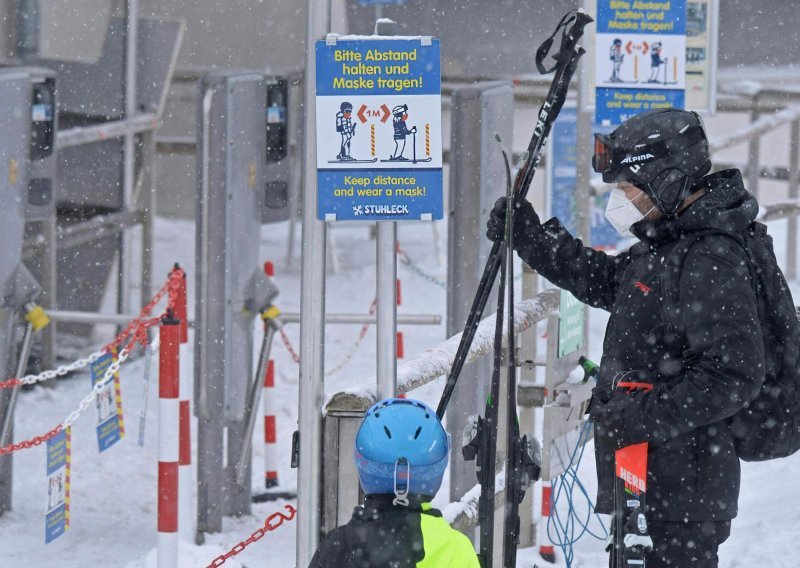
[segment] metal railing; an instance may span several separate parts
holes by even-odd
[[[795,86],[777,87],[765,87],[757,82],[733,83],[721,90],[720,107],[721,112],[750,112],[750,124],[727,134],[710,140],[712,159],[717,169],[736,167],[741,169],[748,189],[758,198],[760,193],[760,179],[787,182],[787,199],[782,202],[763,206],[758,219],[764,221],[788,218],[786,237],[786,261],[785,272],[788,280],[797,279],[798,228],[797,217],[800,211],[797,201],[799,196],[800,175],[800,87]],[[764,165],[761,160],[761,144],[764,137],[789,124],[789,151],[788,166]],[[722,151],[744,143],[748,144],[747,160],[743,163],[729,162],[713,158]]]

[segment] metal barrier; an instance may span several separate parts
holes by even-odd
[[[493,81],[458,88],[452,95],[448,223],[447,284],[447,336],[452,335],[463,329],[492,245],[484,236],[484,220],[496,200],[503,195],[504,185],[497,182],[505,177],[500,147],[491,134],[499,135],[506,145],[510,144],[512,136],[513,95],[511,82]],[[469,415],[479,413],[484,407],[483,397],[488,388],[492,362],[485,358],[481,363],[465,367],[461,372],[461,380],[475,386],[470,389],[457,389],[450,400],[447,430],[453,439],[459,439]],[[450,499],[457,499],[474,485],[474,464],[464,462],[459,453],[455,452],[450,455]],[[488,306],[496,304],[496,291],[492,293],[487,301]]]

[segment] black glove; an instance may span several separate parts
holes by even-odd
[[[641,392],[629,393],[622,390],[618,390],[612,394],[609,400],[602,402],[596,395],[592,400],[590,415],[595,424],[595,433],[597,437],[603,440],[603,445],[608,448],[617,449],[649,440],[641,417],[641,410],[640,403],[637,399]]]
[[[590,415],[595,424],[595,434],[605,448],[614,449],[619,449],[631,444],[625,424],[625,412],[628,406],[627,395],[619,393],[603,404],[594,398]]]
[[[517,196],[513,198],[514,215],[513,213],[514,225],[512,230],[515,249],[522,248],[529,243],[536,230],[541,226],[540,220],[532,205],[524,198]],[[507,200],[505,196],[497,200],[492,210],[488,221],[486,234],[489,239],[496,242],[502,241],[505,233],[505,223]]]

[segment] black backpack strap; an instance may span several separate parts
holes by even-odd
[[[673,334],[683,338],[685,332],[679,308],[680,284],[680,277],[685,259],[692,246],[704,238],[708,233],[704,231],[698,231],[685,236],[677,242],[663,260],[660,275],[660,294],[659,298],[662,317],[666,327],[667,334]]]
[[[665,332],[679,341],[683,341],[683,359],[688,360],[698,355],[686,346],[685,336],[686,335],[680,308],[680,278],[685,260],[692,247],[709,235],[719,235],[727,237],[735,241],[747,252],[744,241],[738,236],[732,233],[714,229],[709,229],[692,232],[680,239],[663,260],[660,276],[660,294],[659,299],[661,315],[665,325]],[[747,253],[748,263],[750,263]]]

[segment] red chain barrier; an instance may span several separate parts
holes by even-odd
[[[10,444],[4,447],[0,447],[0,456],[9,454],[22,449],[28,449],[39,445],[48,441],[58,434],[62,429],[62,425],[59,425],[43,435],[34,437],[16,444]]]
[[[0,389],[11,388],[24,385],[20,379],[16,378],[12,378],[5,381],[0,382]]]
[[[182,269],[172,269],[167,281],[148,304],[142,308],[139,316],[133,320],[129,324],[113,341],[102,348],[108,352],[126,342],[125,348],[130,350],[137,342],[146,347],[148,341],[147,330],[160,323],[160,317],[149,317],[152,311],[164,296],[168,294],[167,310],[174,310],[177,303],[179,293],[182,283],[183,273]]]
[[[295,363],[300,364],[300,358],[293,346],[288,336],[283,329],[280,329],[281,338],[284,345]],[[360,331],[356,342],[357,346],[364,339],[369,329],[370,325],[369,323],[364,323]],[[377,296],[369,307],[369,315],[373,315],[376,313],[377,305]],[[339,368],[343,365],[341,363],[335,367]]]
[[[255,531],[248,539],[237,544],[228,552],[214,559],[206,568],[216,568],[223,565],[228,559],[239,554],[248,546],[264,537],[266,533],[274,530],[281,526],[284,521],[291,521],[295,518],[297,511],[292,505],[287,504],[283,507],[289,512],[288,516],[281,511],[274,513],[267,518],[263,527]]]
[[[283,329],[280,329],[281,338],[284,345],[287,350],[291,356],[294,362],[298,364],[300,363],[300,358],[294,349],[291,343],[289,338]]]
[[[169,294],[167,311],[173,309],[176,303],[183,273],[182,271],[173,270],[170,274],[167,281],[148,304],[141,310],[140,315],[136,318],[110,343],[103,348],[104,351],[109,352],[127,341],[125,349],[130,350],[137,342],[146,347],[148,341],[147,330],[160,323],[160,317],[148,318],[153,309],[165,295]],[[51,439],[63,429],[63,425],[59,425],[43,435],[33,437],[18,443],[0,447],[0,456],[12,453],[22,449],[28,449],[39,445]],[[23,384],[18,378],[13,378],[0,382],[0,389],[19,386]]]

